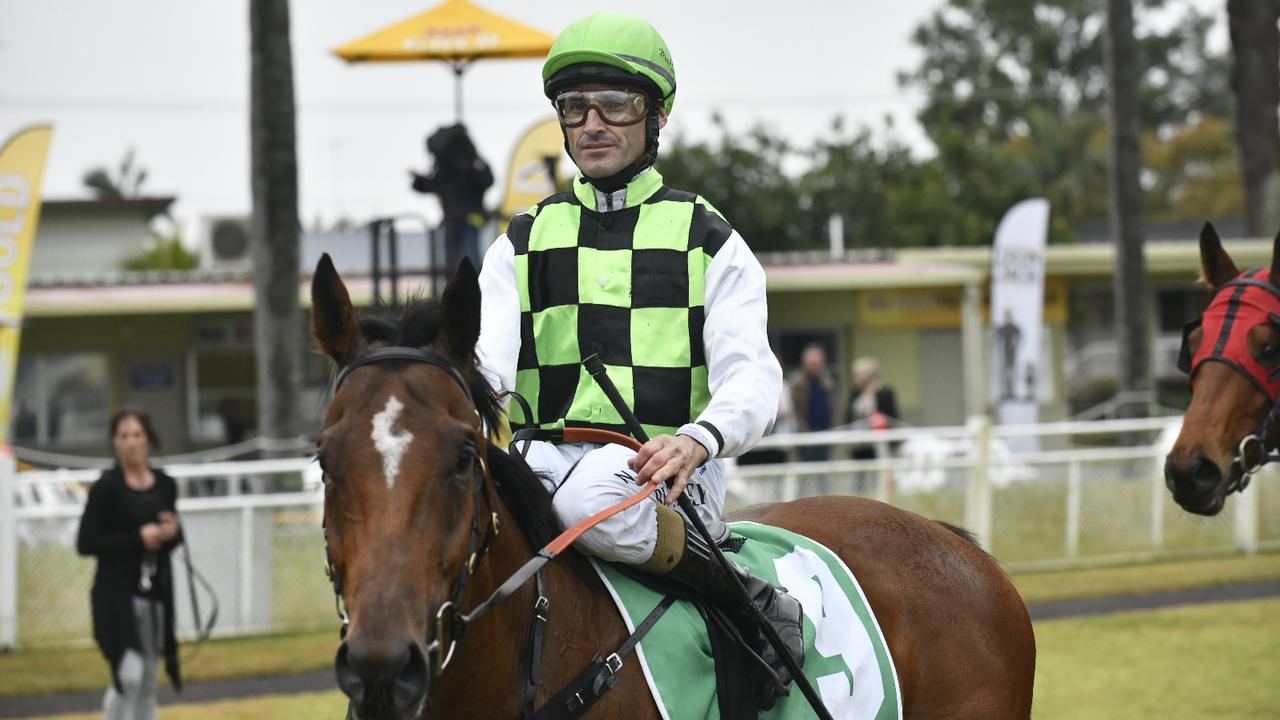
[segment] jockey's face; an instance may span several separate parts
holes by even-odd
[[[601,116],[599,110],[593,107],[587,111],[586,120],[580,127],[565,127],[571,157],[584,175],[590,178],[604,178],[614,175],[641,157],[645,150],[645,129],[647,123],[643,120],[627,126],[608,125]],[[588,90],[612,89],[605,85],[593,84],[582,86],[577,89]],[[665,127],[666,115],[659,107],[658,116],[658,128]]]

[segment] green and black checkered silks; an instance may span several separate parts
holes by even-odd
[[[710,400],[703,340],[706,268],[733,230],[712,208],[695,195],[663,186],[656,171],[648,172],[629,186],[626,208],[605,213],[594,211],[594,192],[589,188],[554,196],[512,220],[507,233],[515,251],[516,285],[521,305],[521,342],[515,389],[529,401],[535,416],[530,424],[518,408],[513,408],[512,423],[519,426],[558,427],[595,427],[627,432],[621,418],[580,362],[593,353],[600,355],[610,377],[650,435],[672,432],[695,419]]]

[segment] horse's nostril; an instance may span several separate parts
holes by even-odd
[[[426,695],[428,689],[429,677],[428,665],[422,652],[416,644],[410,644],[408,660],[396,676],[393,692],[394,704],[399,708],[408,710],[417,706]]]
[[[1214,487],[1222,480],[1222,472],[1218,465],[1203,455],[1197,455],[1192,464],[1191,469],[1191,476],[1196,485]]]
[[[350,662],[348,645],[342,642],[335,658],[335,673],[338,686],[351,700],[354,704],[358,705],[363,701],[364,693],[364,684]]]

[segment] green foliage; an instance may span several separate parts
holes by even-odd
[[[103,165],[86,171],[82,177],[82,182],[94,195],[97,200],[123,200],[139,197],[148,174],[146,169],[135,164],[135,151],[129,147],[114,176]]]
[[[714,143],[691,143],[678,135],[657,163],[666,183],[674,187],[699,193],[721,212],[756,250],[788,250],[804,248],[809,244],[796,222],[800,214],[799,196],[794,182],[784,171],[783,166],[791,154],[787,143],[763,127],[755,127],[742,136],[733,135],[718,114],[712,119],[720,135]]]
[[[925,53],[919,67],[899,77],[903,84],[926,93],[919,120],[937,150],[931,158],[917,158],[887,130],[883,137],[865,128],[849,131],[837,117],[828,135],[803,148],[761,126],[735,136],[717,116],[718,137],[706,143],[675,137],[658,162],[669,185],[701,193],[726,216],[754,249],[769,251],[824,248],[831,214],[843,217],[847,247],[883,247],[986,244],[1007,208],[1028,197],[1047,196],[1052,206],[1050,242],[1074,242],[1073,226],[1108,216],[1106,81],[1102,53],[1104,0],[952,0],[917,29],[912,41]],[[1243,206],[1235,147],[1225,120],[1231,109],[1227,57],[1210,50],[1205,43],[1213,18],[1187,5],[1157,30],[1146,26],[1139,39],[1145,65],[1140,102],[1148,214],[1157,221],[1239,216]],[[1158,0],[1139,2],[1140,13],[1162,6]]]
[[[122,269],[131,271],[192,270],[199,266],[198,256],[187,250],[183,244],[180,231],[175,226],[172,230],[165,232],[153,230],[152,236],[143,252],[126,259],[122,263]]]

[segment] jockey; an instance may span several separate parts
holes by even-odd
[[[583,552],[655,576],[720,609],[743,629],[754,628],[751,611],[700,535],[674,507],[680,493],[688,495],[717,542],[726,541],[724,457],[738,456],[756,444],[774,420],[782,387],[781,369],[767,342],[764,271],[740,235],[700,196],[665,186],[655,167],[659,133],[673,107],[677,79],[670,53],[659,33],[643,19],[601,12],[572,23],[558,36],[543,65],[544,92],[556,108],[568,152],[579,170],[571,192],[553,195],[514,219],[489,250],[481,271],[482,319],[477,355],[493,386],[516,391],[530,402],[533,418],[512,404],[513,425],[538,428],[591,427],[627,432],[621,417],[580,363],[595,353],[652,438],[636,453],[617,445],[531,443],[525,459],[547,479],[559,519],[568,527],[632,495],[637,485],[653,479],[674,482],[655,493],[655,502],[639,504],[591,528],[575,544]],[[781,589],[739,568],[744,585],[799,663],[804,655],[800,604]],[[790,685],[791,675],[757,629],[745,635],[781,680],[764,683],[757,703],[766,708]]]

